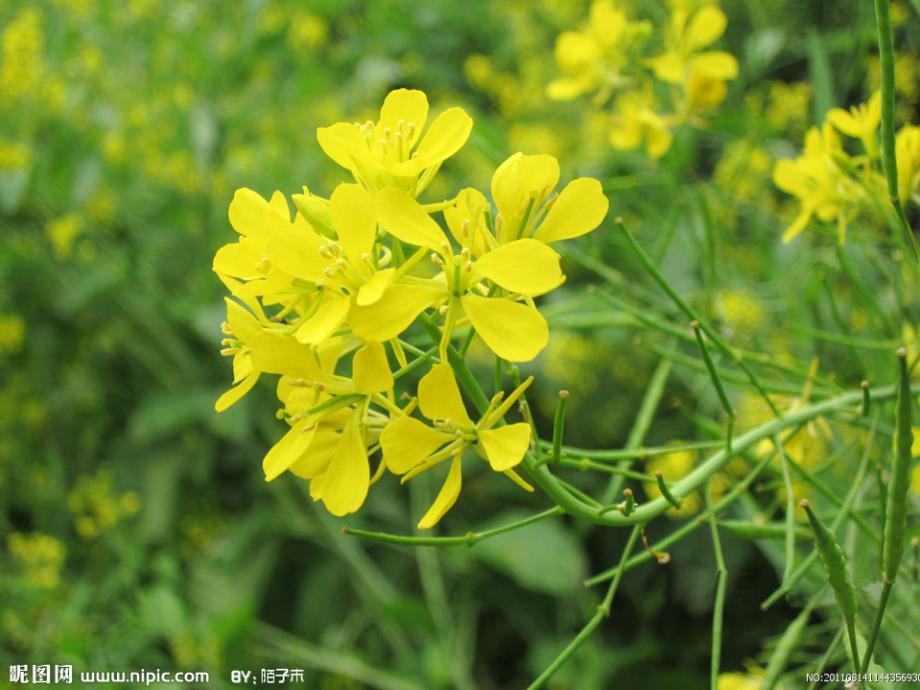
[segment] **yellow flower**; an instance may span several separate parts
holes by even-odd
[[[578,178],[567,183],[557,195],[553,196],[560,175],[558,161],[551,155],[528,155],[518,152],[509,157],[496,169],[491,181],[491,192],[498,211],[494,225],[495,237],[499,245],[525,238],[531,238],[547,244],[584,235],[598,227],[607,215],[609,203],[598,180],[591,178]]]
[[[920,427],[915,427],[912,429],[913,435],[913,442],[911,452],[913,457],[916,458],[920,457]],[[912,478],[912,488],[915,493],[920,494],[920,463],[913,469]]]
[[[718,680],[717,690],[760,690],[763,684],[763,680],[762,675],[752,675],[736,673],[720,673]]]
[[[729,52],[701,50],[716,41],[725,31],[727,19],[722,10],[713,5],[704,5],[691,15],[684,9],[673,9],[666,39],[666,50],[661,55],[648,59],[647,63],[660,80],[678,85],[687,83],[693,75],[700,75],[712,80],[723,81],[735,78],[739,69],[737,61]]]
[[[793,160],[779,160],[774,168],[773,176],[774,182],[780,189],[797,197],[801,206],[799,214],[783,235],[783,243],[789,242],[805,229],[814,216],[823,221],[837,220],[839,240],[843,242],[848,221],[855,213],[864,196],[862,188],[841,169],[839,162],[847,159],[841,147],[839,139],[830,124],[826,122],[821,130],[812,127],[806,135],[805,149],[799,157]]]
[[[81,230],[83,223],[82,218],[77,214],[71,213],[49,222],[46,226],[45,231],[52,244],[52,248],[55,258],[61,261],[69,259],[72,253],[74,241]]]
[[[381,225],[401,241],[430,249],[441,273],[433,280],[411,279],[393,284],[385,291],[377,304],[366,307],[358,306],[352,311],[352,328],[361,338],[375,340],[388,340],[406,328],[424,308],[444,305],[445,320],[441,345],[442,357],[446,359],[446,348],[455,327],[467,321],[494,353],[510,361],[520,362],[532,360],[548,342],[548,326],[533,304],[532,297],[551,291],[562,282],[558,254],[541,242],[530,238],[517,239],[500,245],[488,231],[484,221],[485,199],[472,190],[461,195],[453,211],[444,214],[452,220],[462,250],[456,252],[441,228],[407,192],[391,188],[378,194],[376,201]],[[465,210],[470,213],[456,227]]]
[[[64,544],[52,536],[36,532],[29,534],[14,532],[7,537],[7,549],[21,568],[25,583],[29,586],[36,589],[55,589],[60,583],[60,572],[66,557],[66,550]]]
[[[334,374],[340,351],[340,343],[329,344],[312,355],[319,361],[305,377],[283,376],[278,383],[278,395],[285,405],[285,417],[291,428],[268,452],[262,462],[267,482],[289,470],[299,477],[310,480],[310,493],[314,500],[322,500],[330,513],[340,516],[359,510],[365,499],[371,483],[368,448],[374,444],[389,420],[387,416],[369,407],[372,401],[387,403],[379,394],[392,390],[393,380],[383,343],[367,342],[355,352],[352,362],[352,377]],[[292,372],[294,361],[283,366]]]
[[[31,7],[22,10],[8,23],[0,37],[0,105],[13,103],[25,99],[32,94],[38,94],[44,86],[43,78],[45,70],[43,54],[44,34],[42,26],[42,16],[37,8]]]
[[[905,125],[898,133],[896,139],[896,155],[898,171],[898,192],[901,203],[906,205],[920,187],[920,127],[912,125]]]
[[[617,100],[609,136],[611,145],[618,150],[634,150],[645,144],[647,153],[653,158],[659,158],[667,152],[672,142],[672,137],[667,119],[656,112],[652,95],[650,91],[626,93]]]
[[[385,465],[394,473],[403,475],[403,482],[451,458],[451,465],[446,479],[434,502],[418,524],[421,529],[432,528],[455,503],[461,490],[461,464],[464,451],[471,449],[487,462],[493,471],[503,473],[528,491],[533,489],[512,469],[520,463],[530,445],[531,431],[529,424],[521,423],[496,426],[533,381],[530,376],[503,401],[503,394],[497,394],[479,421],[475,423],[468,416],[452,371],[448,363],[435,364],[419,383],[418,390],[419,409],[426,418],[435,422],[432,427],[413,417],[405,416],[395,419],[383,430],[380,439]]]
[[[867,103],[852,107],[847,111],[837,107],[828,112],[827,120],[842,133],[853,138],[860,139],[869,157],[875,157],[878,152],[878,143],[876,137],[876,133],[881,121],[881,91],[875,91]]]
[[[646,22],[631,22],[623,11],[616,8],[613,0],[596,0],[591,4],[589,21],[583,30],[562,32],[557,39],[555,49],[556,62],[565,76],[551,82],[547,87],[547,97],[556,100],[570,100],[588,92],[600,89],[599,100],[603,99],[614,88],[626,83],[625,79],[620,73],[628,58],[630,46],[635,40],[648,32],[649,27]]]
[[[425,94],[417,90],[398,89],[389,93],[382,104],[379,121],[356,124],[341,122],[328,127],[317,128],[317,139],[324,152],[335,162],[352,173],[356,181],[372,192],[391,187],[400,188],[415,196],[421,193],[429,184],[443,162],[459,150],[468,139],[472,126],[472,120],[466,112],[458,107],[449,108],[440,114],[423,133],[428,117],[429,104]]]
[[[20,349],[24,340],[26,325],[22,317],[15,314],[0,314],[0,353],[7,352],[15,352]]]

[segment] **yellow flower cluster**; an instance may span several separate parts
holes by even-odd
[[[877,90],[866,102],[846,110],[839,108],[830,110],[821,128],[813,127],[806,132],[804,150],[797,158],[778,161],[773,172],[774,183],[782,190],[796,197],[799,203],[799,213],[783,233],[783,242],[789,242],[804,230],[814,218],[826,223],[835,221],[839,242],[844,243],[848,225],[859,215],[867,212],[881,215],[887,207],[888,194],[882,171],[878,132],[881,120],[881,93]],[[920,187],[920,127],[908,124],[902,127],[896,136],[896,156],[898,163],[898,186],[901,203],[906,205],[910,200],[918,201],[917,192]],[[848,154],[840,135],[858,141],[861,151],[855,155]]]
[[[727,81],[737,77],[738,62],[730,53],[708,49],[725,31],[728,19],[715,2],[692,8],[681,2],[671,2],[670,18],[662,36],[655,35],[651,22],[632,18],[612,0],[594,0],[590,9],[589,21],[581,30],[564,32],[558,36],[555,50],[556,60],[563,75],[548,85],[546,94],[554,100],[570,100],[587,93],[594,93],[594,103],[602,104],[612,99],[612,118],[609,138],[613,148],[632,151],[643,146],[653,159],[664,155],[671,146],[673,128],[684,123],[702,124],[701,116],[718,106],[725,98]],[[667,93],[667,100],[662,100],[660,93]]]
[[[14,532],[7,538],[7,549],[22,570],[24,581],[36,589],[55,589],[60,583],[60,572],[66,557],[66,552],[64,544],[52,536],[36,532],[29,534]]]
[[[114,491],[112,474],[104,469],[96,474],[81,476],[72,490],[68,493],[67,500],[68,508],[74,515],[74,524],[76,532],[83,538],[89,540],[97,538],[112,528],[120,521],[137,513],[140,508],[140,500],[136,492],[130,491],[118,494]]]
[[[446,202],[423,204],[417,200],[445,162],[467,142],[473,122],[467,113],[456,107],[445,110],[429,124],[429,102],[422,91],[399,89],[386,96],[377,121],[336,124],[316,130],[321,149],[355,179],[338,185],[327,200],[307,189],[293,196],[295,214],[280,191],[267,200],[250,189],[238,189],[229,208],[229,221],[241,238],[216,252],[213,268],[236,299],[228,299],[222,354],[233,357],[234,386],[215,403],[220,412],[248,393],[263,373],[281,375],[276,390],[289,431],[267,452],[262,464],[268,481],[287,471],[310,481],[310,494],[336,516],[359,510],[371,486],[387,470],[408,479],[450,459],[450,467],[442,490],[419,524],[431,528],[456,501],[461,487],[461,459],[469,449],[524,488],[530,488],[515,471],[532,441],[528,424],[504,424],[503,418],[531,382],[529,378],[507,397],[497,394],[477,421],[468,414],[447,356],[454,336],[475,332],[496,356],[515,363],[532,360],[548,344],[548,327],[533,300],[563,283],[558,254],[548,245],[593,231],[603,220],[609,206],[597,179],[574,179],[557,192],[560,165],[553,156],[514,154],[493,171],[490,202],[482,192],[468,187]],[[393,390],[398,378],[433,361],[418,384],[417,396],[401,407]],[[416,322],[437,335],[431,351],[423,353],[399,337]],[[369,460],[379,452],[380,462],[372,478]]]

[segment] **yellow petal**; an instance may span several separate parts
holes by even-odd
[[[485,453],[487,460],[494,471],[501,472],[508,470],[520,463],[529,446],[531,435],[531,427],[525,423],[516,423],[510,425],[486,430],[482,430],[478,432],[479,442]]]
[[[410,326],[423,310],[442,301],[446,296],[443,288],[397,283],[392,285],[386,290],[378,301],[368,306],[353,305],[349,317],[349,321],[355,334],[363,339],[383,342],[397,336]]]
[[[392,282],[396,272],[392,267],[375,272],[373,275],[365,284],[360,287],[356,297],[356,304],[362,306],[372,305],[378,301]]]
[[[681,55],[672,51],[647,60],[646,63],[652,70],[659,79],[666,82],[679,84],[683,81],[686,65],[684,60]]]
[[[920,457],[920,427],[912,427],[912,440],[911,453],[913,457]]]
[[[344,321],[351,305],[351,299],[348,295],[329,294],[313,316],[306,321],[296,330],[295,337],[299,342],[307,344],[317,344],[330,337]]]
[[[848,136],[856,138],[861,137],[862,133],[861,127],[859,121],[849,112],[840,108],[834,108],[827,113],[826,119],[834,125],[839,131]]]
[[[290,225],[284,233],[279,233],[269,238],[266,251],[266,256],[272,265],[295,277],[314,282],[322,279],[324,270],[331,262],[320,255],[320,248],[325,239],[320,236],[298,215],[300,221]]]
[[[252,361],[251,352],[244,351],[237,354],[233,357],[233,385],[237,384],[252,373],[254,370],[254,365]]]
[[[420,381],[418,385],[419,409],[428,419],[437,420],[444,420],[448,419],[461,426],[472,426],[473,424],[466,411],[457,383],[450,365],[445,363],[435,364],[431,369]]]
[[[384,345],[379,342],[368,342],[355,353],[353,361],[353,382],[358,393],[368,395],[389,390],[393,387],[393,377],[388,363]]]
[[[232,226],[239,234],[267,238],[274,232],[284,231],[285,226],[289,223],[288,219],[279,214],[266,200],[253,190],[246,188],[241,188],[236,191],[229,207],[228,216]]]
[[[340,184],[335,188],[330,199],[330,209],[334,228],[339,242],[342,246],[348,259],[353,263],[358,264],[364,254],[371,254],[376,233],[376,217],[373,200],[364,188],[356,184]]]
[[[605,219],[609,206],[609,202],[603,193],[601,184],[594,178],[579,178],[567,184],[556,199],[534,237],[542,242],[549,243],[581,236],[595,229]]]
[[[400,131],[398,123],[403,122],[402,134],[407,137],[407,144],[410,149],[418,138],[427,120],[429,107],[427,98],[423,91],[404,89],[392,90],[386,97],[380,111],[380,119],[374,134],[378,139],[383,137],[387,128],[391,129],[391,136]],[[411,137],[406,136],[411,132]]]
[[[727,80],[734,79],[738,73],[738,63],[735,57],[726,52],[716,51],[697,54],[689,62],[691,69],[704,75],[714,80]]]
[[[646,145],[649,155],[653,158],[657,159],[664,155],[670,147],[672,140],[671,132],[664,126],[658,127],[650,127],[646,135]]]
[[[328,127],[317,128],[317,140],[325,154],[343,168],[354,171],[353,152],[362,148],[366,150],[367,146],[363,136],[358,128],[352,124],[341,122]]]
[[[439,164],[459,150],[466,142],[469,137],[473,123],[472,119],[462,108],[454,107],[446,110],[439,115],[430,126],[422,139],[416,151],[418,158],[425,161],[426,167],[430,165]]]
[[[695,13],[688,26],[686,36],[687,47],[691,50],[696,50],[712,43],[724,33],[727,23],[726,15],[717,7],[710,5],[703,7]]]
[[[545,244],[533,239],[520,239],[500,246],[479,258],[474,265],[474,277],[484,276],[507,290],[527,295],[537,295],[545,293],[559,286],[563,279],[559,264],[560,256]]]
[[[287,470],[307,452],[313,440],[317,427],[316,423],[311,419],[307,418],[299,422],[289,429],[287,433],[272,447],[264,457],[262,465],[267,481],[271,481]]]
[[[255,367],[265,373],[280,374],[313,380],[319,377],[321,372],[315,358],[315,353],[311,347],[300,343],[293,337],[275,333],[261,332],[252,344],[252,356]]]
[[[261,279],[265,275],[257,268],[257,264],[263,255],[266,243],[263,239],[252,237],[242,237],[239,241],[224,245],[216,253],[213,260],[212,268],[216,273],[247,280]]]
[[[551,191],[557,185],[559,177],[559,163],[553,156],[545,154],[527,155],[518,152],[509,157],[496,169],[491,181],[492,195],[500,212],[505,218],[506,223],[519,212],[520,207],[528,198],[544,191]]]
[[[321,425],[316,431],[308,453],[303,454],[297,461],[288,468],[292,473],[301,478],[314,480],[324,474],[327,470],[332,457],[340,442],[341,434],[333,429]],[[311,496],[316,492],[321,493],[322,479],[315,486],[311,482]],[[320,495],[316,495],[313,500],[318,500]]]
[[[920,464],[913,469],[912,475],[912,484],[911,482],[912,489],[916,494],[920,494]]]
[[[233,299],[225,297],[225,301],[227,314],[227,322],[233,335],[244,343],[251,344],[261,333],[261,327],[257,319],[245,308]]]
[[[309,492],[311,497],[314,501],[318,501],[321,499],[323,486],[325,482],[326,473],[323,472],[311,478],[309,484]]]
[[[386,426],[380,436],[380,441],[386,466],[395,474],[403,474],[422,462],[435,451],[453,440],[453,435],[435,429],[414,418],[402,417],[393,420]]]
[[[482,193],[472,188],[465,188],[459,192],[454,203],[444,208],[443,213],[446,222],[453,236],[460,244],[469,246],[473,255],[478,256],[484,253],[488,248],[485,235],[489,231],[485,226],[484,213],[489,207],[488,201]],[[467,227],[468,237],[463,237],[463,228]]]
[[[222,394],[215,403],[215,412],[222,412],[234,404],[250,391],[258,380],[260,375],[259,371],[254,371],[240,383]]]
[[[427,247],[439,252],[442,252],[441,245],[448,240],[440,227],[406,191],[390,187],[378,193],[374,199],[380,223],[388,232],[402,241],[410,244]]]
[[[272,195],[269,202],[272,209],[282,217],[288,221],[290,218],[290,208],[284,195],[281,191],[277,190]]]
[[[436,499],[418,524],[418,529],[429,529],[437,523],[456,502],[459,496],[462,482],[461,475],[461,457],[457,456],[453,460],[446,479]]]
[[[363,504],[369,490],[370,469],[365,445],[360,430],[357,417],[353,416],[343,431],[339,444],[334,453],[325,474],[321,498],[326,507],[332,515],[341,516],[354,512]]]
[[[461,298],[462,305],[474,328],[489,348],[496,354],[504,359],[514,362],[524,362],[532,360],[547,345],[549,333],[547,323],[537,310],[527,305],[500,298],[491,298],[468,295]]]

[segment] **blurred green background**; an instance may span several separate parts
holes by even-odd
[[[429,198],[445,198],[467,184],[486,186],[493,167],[515,150],[559,156],[564,179],[588,174],[604,180],[614,214],[624,215],[681,290],[699,301],[724,332],[747,346],[808,361],[813,355],[846,386],[874,368],[875,350],[856,362],[848,350],[786,328],[789,320],[834,324],[824,300],[832,243],[781,245],[778,238],[794,210],[769,181],[774,159],[796,153],[805,130],[831,107],[862,101],[878,81],[872,3],[725,0],[730,26],[720,45],[740,58],[741,73],[709,129],[679,131],[672,151],[659,162],[606,145],[606,119],[586,102],[550,103],[544,87],[557,74],[552,52],[556,35],[585,22],[588,4],[563,0],[373,1],[5,0],[0,9],[0,669],[11,663],[72,663],[77,670],[186,669],[211,671],[215,687],[229,686],[229,669],[304,668],[308,688],[521,688],[543,669],[592,612],[600,596],[581,580],[615,562],[626,535],[560,519],[465,549],[402,549],[363,543],[340,533],[343,524],[408,534],[432,487],[384,482],[360,514],[338,522],[313,505],[295,477],[265,484],[259,460],[281,432],[269,383],[219,417],[212,404],[231,379],[229,363],[218,355],[224,289],[209,268],[215,249],[233,238],[225,214],[234,189],[329,192],[345,175],[323,156],[315,140],[315,127],[373,117],[387,90],[401,86],[424,89],[436,110],[460,104],[476,119],[469,145],[447,164]],[[669,567],[646,566],[623,580],[613,617],[551,682],[551,688],[697,688],[707,681],[713,564],[702,530],[672,549]],[[556,389],[572,391],[567,441],[592,448],[621,448],[658,357],[640,342],[641,328],[625,317],[603,329],[579,329],[584,289],[594,278],[576,262],[567,261],[568,285],[545,310],[555,328],[551,345],[536,363],[538,417],[549,434]],[[762,641],[780,633],[796,611],[785,604],[761,614],[757,604],[777,586],[775,563],[753,544],[726,538],[731,573],[723,668],[737,671],[763,654]],[[472,475],[441,531],[458,535],[546,508],[549,500]],[[647,443],[706,438],[694,418],[718,409],[698,369],[676,367]],[[644,280],[610,225],[580,246],[638,283]],[[899,56],[899,117],[917,121],[919,65],[915,46]],[[895,5],[900,39],[917,41],[917,15],[904,2]],[[842,281],[843,319],[857,334],[867,321]],[[655,22],[667,21],[664,2],[621,2]],[[871,250],[856,262],[861,272],[875,265]],[[667,519],[649,529],[653,537],[671,529]],[[607,479],[584,476],[586,488]]]

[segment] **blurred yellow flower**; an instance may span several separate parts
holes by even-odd
[[[33,93],[37,94],[43,86],[43,76],[45,69],[43,53],[44,37],[42,15],[36,7],[26,7],[14,16],[0,35],[0,106],[12,104],[24,99]]]
[[[29,534],[14,532],[7,537],[7,548],[22,572],[24,581],[31,587],[38,589],[55,589],[60,583],[60,572],[64,564],[66,556],[66,550],[64,544],[59,540],[49,535],[35,532]]]
[[[83,227],[83,221],[80,215],[76,213],[71,213],[48,222],[45,228],[46,233],[52,244],[52,248],[55,258],[62,261],[70,258],[75,239]]]
[[[617,99],[609,135],[611,144],[614,148],[622,150],[635,150],[644,144],[647,152],[653,158],[659,158],[669,150],[672,140],[668,120],[657,112],[651,91],[627,93]]]
[[[727,23],[726,15],[716,5],[704,5],[692,14],[683,9],[673,9],[666,37],[666,52],[648,59],[647,63],[660,80],[675,84],[686,84],[695,73],[716,81],[724,81],[735,78],[738,72],[738,62],[730,53],[719,51],[705,51],[701,50],[714,42],[724,33]]]
[[[866,103],[851,107],[849,111],[838,108],[831,109],[827,115],[827,120],[843,134],[861,141],[868,155],[874,158],[878,152],[878,145],[876,133],[881,121],[881,91],[876,91]]]
[[[864,195],[862,188],[841,169],[839,162],[847,159],[838,137],[829,123],[825,123],[822,129],[811,128],[806,135],[805,149],[799,157],[793,160],[779,160],[774,168],[773,178],[776,186],[799,199],[800,213],[783,234],[783,243],[791,241],[806,228],[814,216],[823,221],[837,220],[839,241],[844,242],[847,223],[855,214]]]
[[[0,353],[6,352],[11,353],[17,352],[21,347],[24,340],[26,323],[23,318],[16,314],[0,314]]]
[[[896,135],[896,154],[898,173],[898,192],[901,203],[906,205],[920,188],[920,127],[912,125],[904,125]]]

